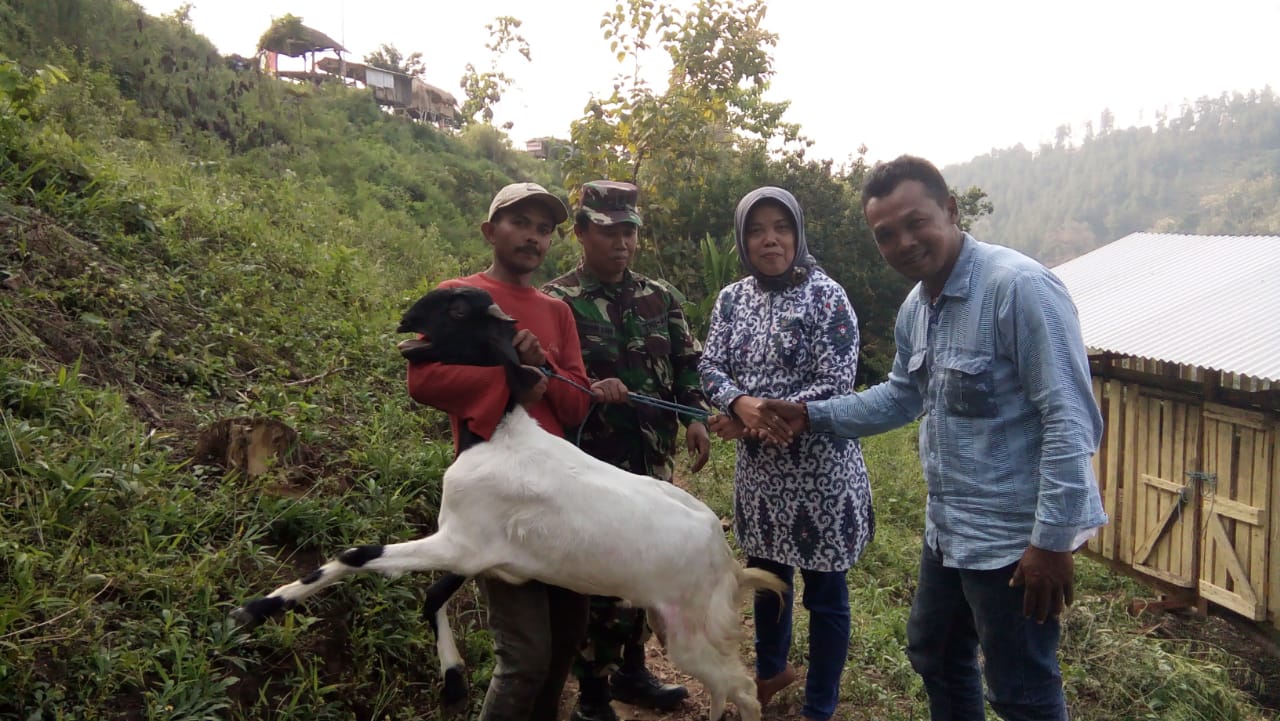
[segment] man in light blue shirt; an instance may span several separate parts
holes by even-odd
[[[924,546],[918,587],[909,619],[907,654],[929,693],[932,721],[966,721],[985,718],[977,650],[981,648],[990,704],[1008,721],[1065,721],[1066,713],[1058,661],[1059,613],[1072,602],[1073,552],[1107,521],[1090,461],[1102,435],[1102,419],[1092,394],[1089,367],[1075,308],[1063,284],[1042,265],[1010,249],[977,241],[958,227],[957,205],[938,169],[922,158],[904,156],[872,169],[863,188],[863,208],[881,254],[895,270],[918,283],[899,310],[895,328],[896,356],[888,381],[857,394],[804,404],[765,401],[757,433],[783,443],[802,431],[859,437],[886,431],[919,419],[919,448],[928,490]]]

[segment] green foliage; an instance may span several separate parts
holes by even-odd
[[[970,186],[966,191],[960,192],[952,189],[952,194],[956,197],[959,214],[958,226],[963,230],[970,231],[975,223],[985,216],[989,216],[994,210],[994,206],[987,196],[986,192],[976,186]]]
[[[392,44],[383,43],[373,52],[365,55],[363,59],[366,64],[370,66],[419,78],[425,74],[426,70],[422,52],[414,52],[406,56]]]
[[[712,311],[720,290],[735,281],[740,276],[741,266],[736,243],[732,238],[717,241],[708,234],[701,241],[701,264],[703,289],[705,294],[699,301],[685,304],[686,316],[694,336],[698,338],[705,338],[709,329]]]
[[[1097,134],[1087,128],[1082,142],[1073,144],[1070,126],[1060,127],[1055,142],[1032,151],[1020,146],[992,152],[944,170],[947,179],[959,187],[978,185],[988,194],[994,211],[974,226],[979,237],[1023,250],[1052,266],[1136,231],[1218,234],[1280,234],[1280,194],[1276,194],[1276,178],[1280,173],[1280,102],[1270,87],[1259,91],[1207,97],[1183,104],[1176,115],[1158,111],[1154,127],[1114,128],[1114,115],[1104,109]]]
[[[531,52],[528,43],[522,36],[515,32],[522,24],[519,19],[509,16],[500,16],[492,23],[485,25],[491,36],[485,47],[491,54],[489,70],[481,72],[469,62],[460,81],[466,98],[458,115],[464,124],[481,122],[487,124],[493,119],[493,106],[500,102],[503,92],[512,84],[512,78],[499,69],[500,61],[513,46],[526,61],[531,61]]]
[[[583,117],[572,124],[571,137],[575,152],[564,165],[570,187],[598,177],[629,181],[640,186],[646,221],[642,241],[655,252],[659,273],[680,286],[695,279],[679,277],[681,269],[693,267],[701,238],[707,233],[722,234],[725,226],[707,227],[696,224],[709,208],[724,208],[731,214],[734,201],[745,191],[734,168],[742,150],[761,152],[772,142],[799,143],[798,127],[780,119],[788,104],[765,101],[763,96],[773,72],[769,51],[778,38],[762,27],[765,6],[762,0],[703,0],[687,10],[651,0],[631,0],[606,13],[600,25],[620,64],[630,59],[632,68],[620,76],[610,97],[591,100]],[[661,48],[673,62],[665,92],[658,93],[643,80],[639,66],[642,53],[651,47]]]
[[[318,50],[328,49],[336,46],[336,42],[319,32],[303,25],[302,18],[287,13],[283,16],[274,19],[270,27],[260,38],[258,45],[259,51],[268,50],[295,57]]]
[[[54,84],[68,80],[65,74],[59,67],[47,66],[29,74],[24,72],[17,62],[0,56],[0,122],[32,122],[38,120],[39,101]]]

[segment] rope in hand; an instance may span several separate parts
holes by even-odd
[[[663,399],[632,392],[627,392],[629,402],[655,407],[694,417],[699,421],[706,421],[712,415],[707,411],[700,408],[679,404]],[[547,377],[560,380],[590,395],[594,395],[591,389],[555,372],[548,367],[539,368]]]

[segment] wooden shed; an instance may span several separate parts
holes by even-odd
[[[457,116],[458,104],[456,98],[450,93],[438,87],[426,83],[419,78],[359,63],[348,62],[332,58],[323,58],[316,63],[317,68],[327,73],[357,81],[371,90],[377,102],[415,120],[434,123],[441,127],[456,127],[459,120]]]
[[[1168,593],[1204,608],[1211,603],[1280,629],[1280,512],[1280,346],[1280,236],[1206,236],[1135,233],[1053,269],[1074,296],[1089,351],[1094,391],[1105,421],[1104,441],[1093,462],[1111,522],[1087,545],[1090,554],[1142,575]]]

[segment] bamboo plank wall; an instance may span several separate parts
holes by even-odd
[[[1280,434],[1276,430],[1277,412],[1263,413],[1271,430],[1242,434],[1236,441],[1203,439],[1205,432],[1221,433],[1217,423],[1205,420],[1205,399],[1158,388],[1158,379],[1172,379],[1254,393],[1276,390],[1280,385],[1230,373],[1214,374],[1199,368],[1133,358],[1113,360],[1114,366],[1155,376],[1152,385],[1098,376],[1093,377],[1093,390],[1105,423],[1104,438],[1092,462],[1110,521],[1087,545],[1088,552],[1199,596],[1199,579],[1234,590],[1239,582],[1222,571],[1233,561],[1214,543],[1208,543],[1201,503],[1211,502],[1189,472],[1202,471],[1214,473],[1228,485],[1215,489],[1220,499],[1232,494],[1238,504],[1261,508],[1262,528],[1241,523],[1230,530],[1236,554],[1251,578],[1253,588],[1265,599],[1265,618],[1280,629],[1280,555],[1280,520],[1269,506],[1280,505]],[[1168,529],[1154,546],[1148,543],[1155,527]],[[1135,551],[1148,550],[1144,563],[1135,564]],[[1231,448],[1230,458],[1220,458],[1218,450]],[[1191,486],[1180,499],[1175,486]]]

